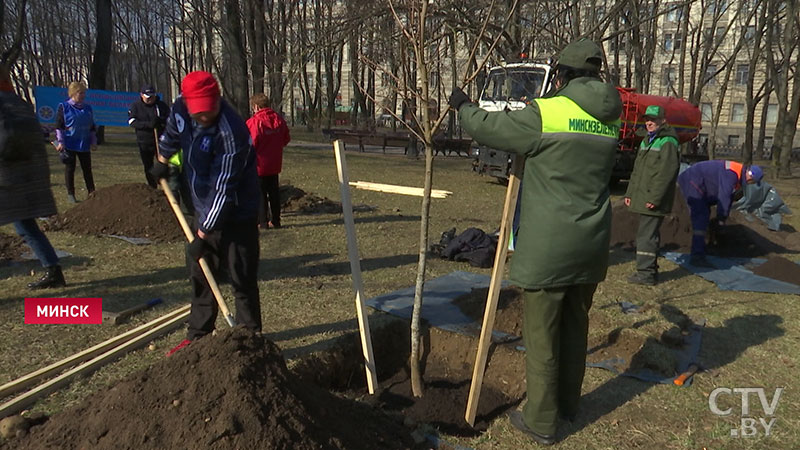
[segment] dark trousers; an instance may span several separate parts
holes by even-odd
[[[153,188],[157,187],[157,182],[150,173],[150,171],[154,165],[154,159],[156,156],[156,148],[151,145],[139,143],[139,150],[140,156],[144,170],[145,177],[146,177],[147,184]]]
[[[585,370],[588,333],[588,313],[597,284],[584,284],[537,290],[526,290],[524,294],[524,318],[523,341],[526,348],[526,368],[527,402],[523,409],[523,415],[527,426],[539,434],[552,435],[556,432],[558,415],[574,416],[577,412]]]
[[[690,211],[690,218],[692,226],[692,232],[691,255],[699,257],[705,256],[706,250],[706,235],[710,220],[710,209],[711,205],[706,199],[702,192],[693,185],[685,178],[678,177],[679,186]]]
[[[206,240],[214,250],[205,256],[213,272],[218,273],[221,267],[227,268],[235,300],[235,320],[238,325],[243,325],[252,331],[261,332],[262,324],[259,293],[257,278],[259,255],[259,236],[256,219],[228,223],[223,228],[210,234]],[[188,320],[188,339],[193,340],[213,332],[218,312],[218,305],[198,262],[190,263],[190,272],[193,294],[191,310]]]
[[[91,194],[95,189],[93,178],[91,162],[91,151],[81,152],[77,152],[69,150],[65,150],[69,156],[65,162],[65,178],[67,193],[74,196],[75,192],[74,181],[74,176],[76,168],[76,159],[79,161],[88,193]]]
[[[640,214],[638,230],[636,237],[636,255],[637,271],[649,276],[655,276],[658,271],[657,259],[660,243],[660,227],[663,220],[663,216],[656,216]]]
[[[259,223],[265,224],[270,220],[274,226],[280,226],[280,207],[279,180],[279,175],[275,174],[276,175],[259,176],[259,183],[263,199],[263,203],[259,210]],[[269,211],[269,217],[266,216]]]

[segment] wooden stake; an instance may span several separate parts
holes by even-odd
[[[186,305],[178,309],[154,320],[115,337],[107,340],[80,352],[0,386],[0,399],[20,391],[34,384],[40,380],[46,378],[67,368],[92,358],[99,354],[119,345],[124,342],[140,335],[144,333],[148,330],[170,319],[190,310],[190,305]]]
[[[360,189],[391,193],[416,196],[423,196],[423,188],[394,185],[361,181],[354,182],[349,182],[349,185]],[[433,189],[431,192],[431,198],[447,198],[453,192]]]
[[[479,400],[495,318],[496,310],[504,272],[511,228],[513,224],[513,218],[524,166],[524,158],[518,154],[512,163],[511,173],[506,194],[495,258],[479,342],[467,406],[466,410],[465,419],[470,426],[474,426]]]
[[[376,369],[373,352],[368,319],[365,304],[361,275],[360,260],[355,232],[353,212],[348,183],[348,174],[342,140],[335,140],[333,144],[340,187],[343,214],[347,240],[348,254],[351,267],[353,284],[356,295],[355,300],[366,373],[368,389],[370,394],[374,394],[377,383]]]
[[[219,309],[229,326],[234,327],[235,321],[225,302],[218,285],[216,282],[210,267],[204,256],[199,260],[199,264],[205,276],[218,305]],[[195,239],[195,235],[192,231],[182,212],[178,203],[168,185],[167,181],[162,178],[159,182],[173,210],[173,211],[181,226],[187,239],[190,243]]]
[[[180,326],[190,313],[184,307],[182,312],[167,321],[144,333],[124,343],[109,350],[81,365],[76,367],[53,379],[0,406],[0,419],[20,412],[43,396],[48,394],[71,382],[72,378],[78,375],[86,375],[114,359],[135,348]]]

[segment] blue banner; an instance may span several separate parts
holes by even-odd
[[[128,111],[130,104],[141,97],[138,92],[124,92],[88,89],[85,102],[92,107],[96,125],[117,126],[128,126]],[[67,87],[55,87],[35,86],[34,91],[37,117],[42,124],[54,124],[56,112],[59,104],[67,100]]]

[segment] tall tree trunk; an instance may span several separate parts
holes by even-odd
[[[106,89],[107,75],[111,54],[112,44],[112,4],[111,0],[96,0],[96,26],[97,30],[95,48],[89,75],[89,88],[102,90]],[[96,135],[98,144],[104,143],[104,127],[98,127]]]
[[[228,71],[229,76],[227,82],[222,84],[228,99],[239,113],[244,117],[248,116],[249,83],[247,73],[247,57],[243,39],[243,33],[241,19],[241,10],[238,0],[225,0],[225,8],[227,39],[225,40],[227,49]]]

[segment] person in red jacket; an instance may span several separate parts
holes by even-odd
[[[281,228],[280,216],[279,173],[281,173],[283,148],[291,141],[289,129],[285,121],[278,113],[271,109],[268,97],[262,93],[256,93],[249,100],[254,115],[246,122],[249,129],[254,147],[256,151],[257,168],[263,200],[263,206],[259,215],[259,223],[261,227],[276,228]]]

